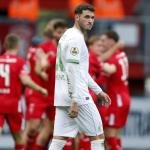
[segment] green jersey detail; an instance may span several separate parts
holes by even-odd
[[[64,71],[64,66],[62,62],[62,57],[61,59],[62,56],[61,55],[62,51],[61,46],[62,45],[58,44],[58,49],[56,63],[56,72],[57,70]]]
[[[67,59],[67,63],[72,63],[79,64],[79,60],[71,59]]]

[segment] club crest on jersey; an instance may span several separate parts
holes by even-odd
[[[74,56],[76,56],[79,52],[77,47],[72,47],[71,50],[71,54]]]

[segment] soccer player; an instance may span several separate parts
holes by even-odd
[[[44,37],[46,41],[42,42],[39,46],[40,49],[36,49],[29,51],[29,63],[31,67],[31,73],[32,71],[31,77],[46,88],[48,91],[48,96],[45,101],[43,96],[38,94],[35,95],[35,91],[34,90],[30,96],[30,101],[33,101],[29,103],[31,107],[35,106],[33,110],[29,120],[30,120],[30,127],[28,124],[28,137],[30,137],[28,141],[29,142],[33,144],[27,144],[29,150],[31,146],[33,150],[43,150],[46,146],[49,141],[49,138],[52,138],[53,129],[53,125],[55,113],[55,108],[53,103],[54,101],[54,94],[55,76],[55,72],[56,54],[57,44],[58,40],[60,37],[64,32],[67,26],[65,21],[61,19],[55,19],[51,21],[50,21],[44,30]],[[46,117],[45,118],[41,117],[46,113]],[[30,108],[27,109],[30,111]],[[36,135],[34,134],[36,131]],[[35,139],[35,143],[34,141],[33,139]]]
[[[19,39],[16,35],[12,34],[8,34],[5,39],[5,43],[6,53],[1,56],[0,57],[0,104],[1,102],[0,109],[0,130],[1,132],[4,124],[5,119],[6,120],[9,126],[15,142],[15,149],[18,150],[24,150],[24,145],[22,137],[22,109],[21,102],[22,88],[22,84],[26,86],[28,86],[37,91],[43,94],[47,94],[47,91],[43,88],[38,85],[34,82],[33,82],[29,76],[27,71],[27,67],[24,59],[17,56],[18,51],[19,47]]]
[[[102,91],[102,90],[94,81],[91,77],[88,72],[89,62],[88,55],[88,51],[87,47],[85,43],[83,32],[92,28],[94,21],[94,9],[92,5],[86,4],[82,4],[77,6],[75,10],[75,22],[74,26],[66,31],[63,35],[59,41],[57,50],[56,69],[55,95],[54,103],[56,107],[56,113],[54,127],[54,136],[50,146],[49,150],[62,150],[65,144],[66,144],[66,140],[70,137],[74,138],[80,130],[90,137],[91,141],[91,150],[104,150],[104,137],[102,124],[100,115],[88,91],[88,87],[92,88],[98,96],[102,100],[104,105],[110,105],[110,99],[108,95]]]
[[[101,74],[101,73],[103,66],[103,62],[105,61],[113,55],[118,49],[123,48],[124,44],[124,42],[120,40],[121,41],[115,42],[117,43],[112,46],[114,47],[112,47],[108,50],[107,51],[105,45],[104,47],[104,42],[101,37],[97,36],[93,35],[95,36],[91,36],[88,41],[89,53],[89,72],[92,78],[96,81],[97,81],[97,80]],[[97,101],[97,97],[95,95],[92,91],[90,91],[93,99],[94,99],[95,103]]]
[[[107,51],[103,51],[105,50],[105,46],[104,48],[103,43],[99,36],[94,35],[90,37],[88,41],[89,55],[89,72],[92,78],[96,81],[99,77],[101,74],[103,63],[106,60],[114,54],[118,49],[123,47],[123,42],[121,41],[117,42],[111,49]],[[87,137],[82,135],[82,137],[80,134],[79,138],[80,140],[79,145],[79,149],[89,149],[89,141]],[[91,89],[90,92],[90,93],[95,103],[98,107],[99,108],[97,96],[95,94]]]
[[[103,122],[105,131],[107,150],[122,150],[121,143],[120,135],[121,127],[122,129],[125,125],[129,111],[130,103],[130,96],[128,88],[128,80],[127,82],[128,76],[128,60],[126,54],[120,48],[116,53],[104,63],[102,69],[104,73],[100,75],[99,84],[104,84],[104,79],[106,82],[106,91],[109,95],[112,101],[112,105],[107,108],[103,108],[105,109],[100,108],[102,119],[103,117]],[[112,47],[118,42],[119,38],[119,37],[117,33],[113,31],[109,31],[104,33],[101,35],[101,40],[102,40],[105,47],[105,49],[109,50]]]
[[[49,105],[49,100],[48,95],[46,96],[44,96],[40,93],[34,90],[27,88],[26,91],[26,107],[27,105],[26,114],[26,119],[27,123],[26,124],[26,128],[25,132],[24,137],[26,148],[28,150],[32,149],[33,150],[43,150],[47,142],[49,135],[52,131],[50,129],[51,126],[47,127],[45,124],[47,121],[49,124],[49,116],[55,116],[50,112]],[[47,74],[45,70],[41,71],[42,76],[41,76],[37,73],[38,67],[36,67],[40,65],[40,58],[38,57],[39,53],[38,51],[40,51],[38,47],[31,47],[29,50],[27,60],[30,67],[30,75],[33,80],[37,83],[43,87],[47,89]],[[43,130],[44,128],[45,134],[41,136],[41,133]]]

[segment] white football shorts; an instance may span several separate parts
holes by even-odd
[[[79,113],[77,118],[71,118],[68,116],[69,108],[68,106],[62,106],[56,107],[56,112],[54,128],[54,136],[72,137],[72,138],[76,137],[76,136],[78,132],[82,132],[86,134],[88,136],[94,136],[98,135],[103,134],[103,128],[101,119],[100,115],[96,106],[93,101],[93,103],[86,104],[82,105],[79,106]]]

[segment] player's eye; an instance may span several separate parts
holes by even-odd
[[[84,18],[89,19],[90,19],[94,20],[94,16],[87,15],[85,16],[84,17]]]
[[[83,18],[90,19],[90,17],[91,16],[87,15]]]
[[[96,17],[92,16],[91,19],[94,19]]]

